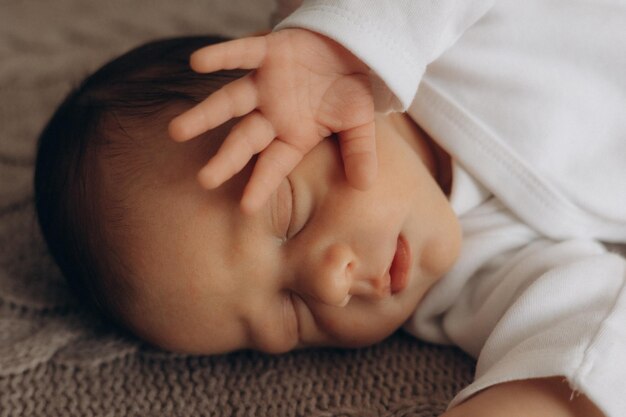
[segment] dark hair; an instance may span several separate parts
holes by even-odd
[[[119,312],[121,301],[127,299],[132,288],[127,279],[132,273],[125,263],[119,249],[110,237],[112,229],[123,227],[124,210],[119,201],[111,202],[102,190],[101,160],[104,151],[112,158],[123,159],[125,152],[137,152],[142,147],[132,146],[132,136],[126,133],[124,121],[139,120],[153,124],[155,118],[174,103],[195,104],[226,83],[242,75],[242,71],[223,71],[205,75],[194,73],[188,66],[189,55],[200,47],[227,40],[216,36],[174,38],[150,42],[134,49],[111,61],[87,78],[68,95],[52,116],[39,138],[34,180],[36,210],[40,227],[49,250],[79,302],[93,311],[125,327]],[[113,215],[102,207],[117,203],[117,214]],[[134,174],[141,175],[141,167],[137,167]],[[164,131],[168,121],[160,121]]]

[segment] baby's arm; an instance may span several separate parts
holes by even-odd
[[[604,417],[603,413],[585,396],[573,393],[568,384],[562,378],[555,377],[514,381],[493,386],[477,394],[466,401],[444,413],[441,417],[579,417]]]
[[[374,131],[374,105],[368,76],[369,68],[342,46],[326,37],[303,29],[287,29],[263,36],[240,39],[200,49],[191,56],[191,65],[194,70],[204,73],[225,69],[241,68],[254,70],[246,76],[227,85],[196,106],[174,119],[170,125],[170,135],[177,141],[189,140],[233,118],[244,117],[232,130],[217,153],[199,173],[199,181],[207,188],[215,188],[240,171],[256,153],[260,154],[241,201],[243,211],[252,212],[258,209],[308,151],[327,136],[337,132],[347,178],[355,188],[366,189],[376,177],[377,165]]]
[[[221,90],[190,111],[173,120],[169,131],[175,140],[187,140],[234,117],[244,116],[216,156],[199,175],[201,183],[208,188],[216,187],[236,173],[258,152],[259,158],[243,196],[242,207],[245,211],[253,211],[259,207],[308,150],[330,133],[337,132],[348,182],[363,190],[375,180],[377,168],[374,134],[372,89],[369,82],[370,69],[385,86],[377,85],[377,105],[384,110],[408,109],[427,65],[439,56],[493,5],[494,0],[442,0],[435,2],[407,0],[379,1],[311,0],[279,25],[279,31],[263,37],[245,39],[203,49],[192,57],[192,66],[201,73],[230,68],[255,69],[251,74]],[[315,33],[297,28],[308,28]]]

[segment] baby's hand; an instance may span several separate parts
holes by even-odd
[[[214,157],[198,173],[199,182],[208,189],[217,187],[244,168],[255,154],[260,154],[240,202],[243,210],[250,213],[260,208],[280,183],[314,146],[332,133],[337,133],[347,178],[351,185],[359,189],[366,189],[372,184],[377,174],[377,162],[374,132],[374,104],[368,76],[368,67],[342,46],[326,37],[303,29],[286,29],[263,36],[239,39],[202,48],[191,55],[191,66],[196,72],[207,73],[223,69],[255,69],[247,75],[228,84],[191,109],[172,120],[169,127],[170,136],[176,141],[187,141],[233,118],[244,116],[233,128]]]

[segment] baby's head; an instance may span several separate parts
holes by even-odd
[[[168,121],[243,73],[231,71],[198,76],[188,68],[188,56],[198,48],[222,39],[201,37],[158,41],[142,46],[109,63],[82,83],[60,106],[40,137],[35,176],[36,205],[42,231],[52,254],[79,299],[151,343],[179,352],[216,353],[248,348],[276,353],[307,346],[364,346],[381,340],[402,325],[434,282],[454,264],[460,245],[460,229],[442,188],[441,171],[446,157],[426,135],[402,115],[377,116],[376,129],[380,176],[370,190],[358,191],[347,184],[336,140],[329,137],[309,152],[259,212],[248,216],[239,211],[239,201],[254,162],[217,190],[203,190],[195,179],[198,171],[218,149],[232,122],[184,144],[171,141],[167,134]]]

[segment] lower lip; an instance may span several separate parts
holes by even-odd
[[[405,289],[408,283],[408,274],[410,266],[411,256],[410,246],[405,238],[401,235],[399,235],[397,243],[397,248],[389,271],[390,277],[390,281],[391,293],[394,294],[398,293]]]

